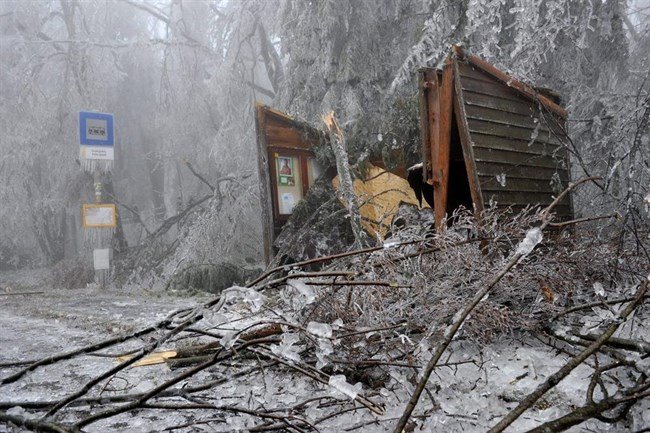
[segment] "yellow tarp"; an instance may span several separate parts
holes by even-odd
[[[354,194],[359,198],[359,209],[362,219],[362,225],[367,232],[378,239],[383,240],[402,202],[418,206],[419,204],[415,195],[407,180],[373,165],[369,165],[365,182],[358,179],[353,181]],[[338,190],[339,186],[339,179],[337,175],[332,181],[334,188]],[[428,204],[423,200],[423,207],[429,208]]]

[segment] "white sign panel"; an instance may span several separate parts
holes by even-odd
[[[296,203],[293,193],[282,193],[280,203],[280,214],[291,214]]]
[[[94,269],[96,270],[108,270],[110,267],[109,249],[93,249]]]
[[[115,204],[84,204],[82,209],[83,225],[86,228],[112,228],[116,227],[117,219]]]
[[[114,147],[89,146],[80,146],[80,155],[81,159],[107,160],[114,160]]]

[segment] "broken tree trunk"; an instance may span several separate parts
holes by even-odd
[[[362,227],[360,214],[356,196],[354,192],[347,151],[347,143],[333,112],[331,112],[323,116],[323,120],[329,130],[330,144],[336,160],[336,167],[340,182],[339,191],[339,196],[349,214],[350,222],[355,240],[356,247],[362,248],[368,246],[368,237]]]

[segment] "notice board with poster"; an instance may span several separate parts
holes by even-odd
[[[283,113],[261,104],[256,104],[256,120],[258,151],[258,159],[262,204],[265,259],[268,263],[273,254],[272,245],[275,238],[291,215],[295,206],[303,199],[309,188],[322,172],[311,148],[318,143],[324,133]]]

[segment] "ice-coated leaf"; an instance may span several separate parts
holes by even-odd
[[[525,238],[520,242],[517,248],[516,252],[517,254],[526,255],[530,253],[543,239],[543,235],[541,229],[536,227],[527,231]]]
[[[597,295],[603,297],[605,296],[605,291],[603,286],[602,283],[598,282],[595,282],[593,285],[594,290]]]
[[[296,279],[298,280],[293,280],[288,284],[298,291],[305,299],[305,304],[310,304],[314,302],[316,298],[316,296],[312,288],[308,285],[302,280]]]
[[[332,344],[330,340],[324,339],[319,339],[318,349],[316,352],[316,356],[318,360],[316,366],[319,370],[329,363],[328,362],[327,357],[333,352],[333,348]]]
[[[353,385],[347,382],[345,375],[332,375],[329,380],[330,391],[333,397],[338,397],[342,394],[347,397],[351,399],[355,399],[362,389],[362,383],[357,383]]]
[[[282,342],[278,345],[271,345],[270,348],[273,353],[278,356],[284,358],[297,362],[300,361],[299,349],[293,345],[299,341],[299,336],[294,333],[284,333],[282,338]]]
[[[311,321],[307,324],[307,331],[316,336],[322,338],[332,338],[332,328],[329,324]]]

